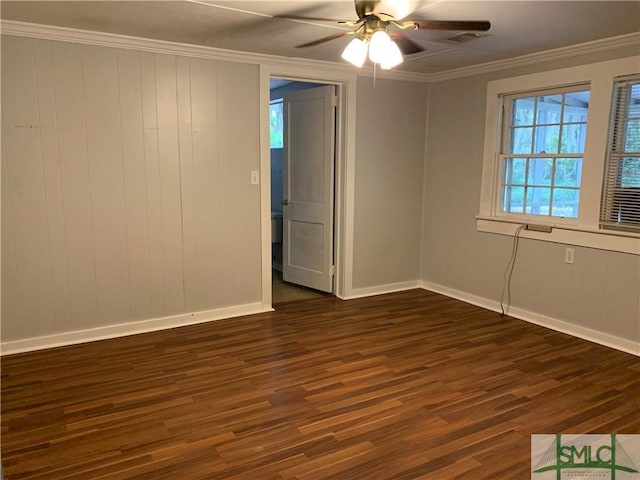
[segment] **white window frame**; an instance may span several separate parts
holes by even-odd
[[[480,207],[477,222],[478,231],[508,235],[514,235],[520,225],[533,224],[551,227],[551,233],[523,229],[519,236],[572,245],[591,247],[640,255],[640,235],[636,233],[601,229],[599,225],[600,206],[614,81],[616,77],[637,73],[640,62],[640,55],[625,58],[492,81],[487,86],[485,136]],[[503,96],[524,92],[587,84],[591,92],[587,126],[587,135],[583,160],[578,218],[566,218],[521,214],[510,214],[501,211],[501,165],[499,160],[502,126]]]
[[[566,109],[572,108],[565,104],[559,105],[561,115],[557,123],[539,123],[538,112],[532,119],[533,123],[529,125],[516,125],[511,121],[506,121],[513,118],[514,103],[525,98],[534,98],[542,96],[552,96],[568,94],[578,91],[590,91],[590,85],[580,84],[574,86],[541,90],[521,92],[515,95],[503,96],[503,117],[501,149],[499,155],[499,166],[500,190],[501,204],[504,203],[505,189],[510,184],[505,184],[505,169],[507,159],[524,159],[528,164],[527,159],[541,158],[551,159],[554,170],[559,158],[572,158],[579,159],[582,164],[583,152],[561,152],[560,139],[565,131],[564,126],[578,123],[572,122],[566,122],[563,113]],[[558,151],[548,153],[536,151],[534,143],[537,132],[549,125],[553,127],[557,126],[559,137]],[[532,151],[527,153],[512,153],[512,134],[517,128],[526,129],[531,129],[531,135]],[[564,221],[560,216],[552,214],[552,202],[548,206],[550,211],[546,214],[507,213],[501,208],[499,209],[500,215],[515,215],[519,218],[525,218],[533,224],[533,219],[544,218],[548,221],[550,217],[557,220]],[[577,190],[579,195],[581,188],[581,182],[576,186],[564,187],[556,186],[554,176],[552,175],[548,186],[542,187],[550,190],[551,199],[558,188],[566,188]],[[525,171],[525,177],[522,185],[524,195],[523,206],[527,204],[526,199],[526,188],[533,188]],[[586,139],[586,123],[580,121],[584,124],[583,138]],[[545,107],[538,106],[538,111]],[[513,184],[516,188],[521,184]],[[577,176],[581,178],[581,173]]]

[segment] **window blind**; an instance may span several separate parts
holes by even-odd
[[[640,74],[616,79],[614,86],[607,154],[603,182],[603,189],[600,213],[600,228],[640,232]]]

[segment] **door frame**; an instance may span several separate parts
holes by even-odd
[[[353,74],[283,65],[261,64],[260,69],[260,194],[261,215],[262,303],[267,308],[272,308],[272,264],[271,227],[271,177],[269,119],[270,83],[271,78],[279,78],[302,82],[335,85],[337,98],[334,193],[335,198],[334,217],[334,263],[336,272],[334,279],[334,294],[339,298],[347,298],[352,292],[353,264],[354,193],[356,109],[356,91],[357,75]]]

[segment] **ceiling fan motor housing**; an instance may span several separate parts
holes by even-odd
[[[355,6],[358,17],[361,19],[365,17],[374,13],[375,9],[380,2],[379,0],[355,0]]]

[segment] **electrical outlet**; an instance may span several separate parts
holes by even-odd
[[[574,264],[574,253],[575,253],[573,248],[566,248],[565,251],[565,255],[564,259],[565,263],[570,264]]]
[[[250,179],[251,185],[259,185],[259,172],[254,170],[255,171],[251,171],[251,174]]]

